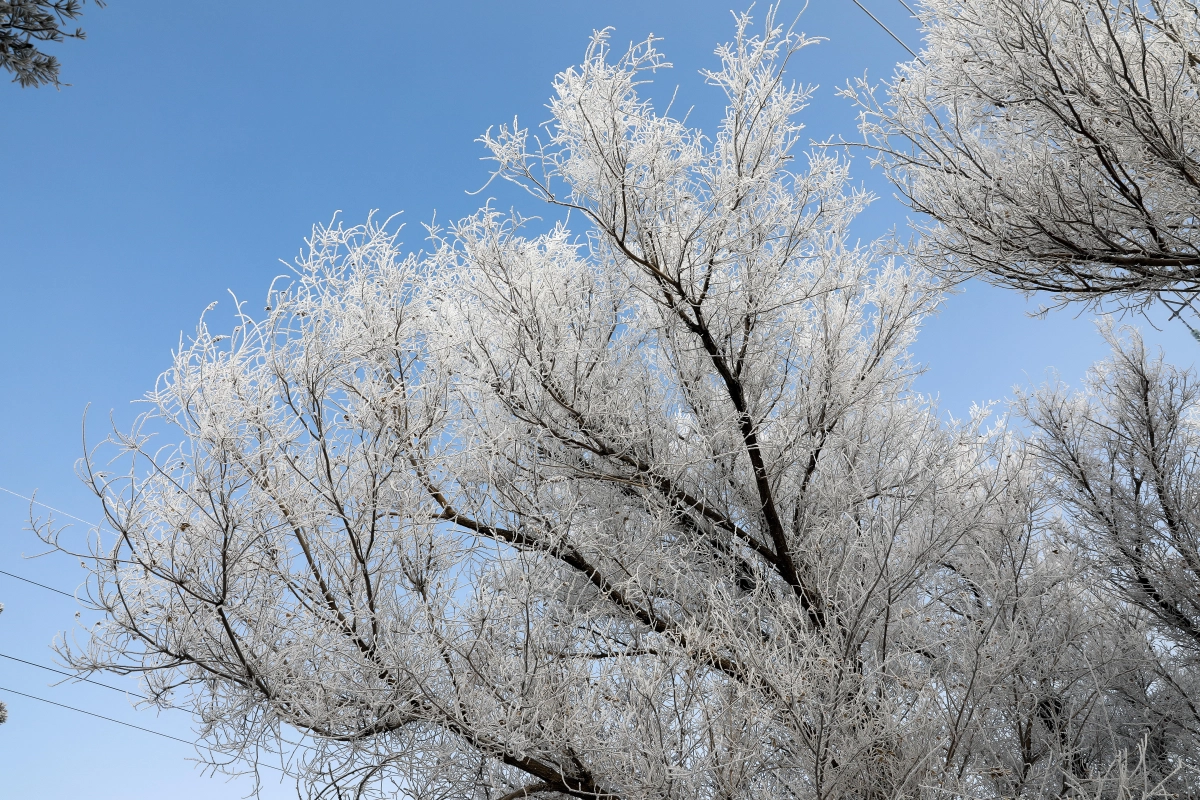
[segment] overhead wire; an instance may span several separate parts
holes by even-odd
[[[0,491],[46,509],[94,528],[100,528],[100,526],[37,500],[33,497],[24,495],[0,485]],[[39,582],[1,569],[0,574],[31,584],[55,593],[74,599],[78,599],[76,594],[58,589]]]
[[[144,732],[180,743],[193,746],[207,751],[216,754],[241,758],[238,754],[214,748],[148,728],[130,723],[83,709],[19,691],[0,685],[0,691],[37,701]],[[289,774],[286,769],[264,762],[257,761],[253,762],[256,768],[262,766],[285,774]]]
[[[149,702],[155,703],[162,708],[187,712],[188,709],[168,703],[157,701],[140,693],[101,682],[85,677],[0,652],[0,657],[9,660],[59,675],[74,681],[85,682]],[[317,747],[301,742],[296,742],[280,739],[285,743],[291,746],[316,751]]]
[[[912,56],[923,64],[925,63],[904,41],[858,0],[851,0],[861,10]],[[911,9],[901,0],[902,4],[911,11]]]
[[[204,745],[103,715],[5,687],[0,686],[0,690],[111,722],[200,748],[215,754],[238,757],[238,754]],[[11,655],[0,653],[0,657],[9,660],[59,675],[75,681],[84,682],[150,702],[156,702],[147,696],[131,690],[124,689]],[[317,750],[311,745],[283,740],[288,744],[308,750]],[[257,767],[260,763],[267,767],[287,774],[286,770],[267,763],[255,761]],[[185,711],[188,709],[170,704],[159,704],[162,708]]]
[[[142,694],[71,673],[6,654],[0,652],[0,658],[6,659],[60,675],[75,681],[85,682],[118,692],[150,702],[155,702],[150,698]],[[186,710],[176,706],[166,704],[162,707],[180,710]]]
[[[66,709],[145,732],[185,744],[195,744],[185,739],[119,720],[72,706],[5,687],[0,686],[0,690],[9,693]],[[207,749],[212,749],[201,745],[195,745]]]
[[[41,583],[4,570],[0,570],[0,574],[37,586],[44,589],[73,599],[77,599],[75,594],[66,592],[62,590]]]
[[[0,691],[48,704],[196,747],[220,755],[239,757],[236,753],[221,750],[83,709],[1,686]],[[72,680],[91,684],[150,702],[155,701],[142,694],[6,654],[0,652],[0,657],[63,676]],[[78,599],[74,594],[5,570],[0,570],[0,574],[66,597]],[[94,527],[92,523],[0,486],[2,491]],[[264,766],[288,775],[286,770],[268,763],[256,761],[255,766]],[[300,743],[289,743],[307,749],[315,749],[310,745]],[[165,703],[162,707],[177,710],[187,710]]]
[[[44,508],[52,512],[71,519],[94,528],[102,528],[102,526],[81,518],[37,500],[33,497],[24,495],[4,487],[0,487],[0,491]]]
[[[31,661],[0,652],[0,657],[15,662],[56,674],[75,681],[88,683],[149,702],[156,703],[162,708],[187,712],[188,709],[153,699],[140,693],[108,684]],[[0,569],[1,574],[29,583],[49,591],[74,598],[76,596],[55,588]],[[149,729],[116,720],[110,720],[118,723],[194,745],[216,753],[227,755],[236,755],[175,737],[168,736]],[[47,699],[21,693],[1,686],[0,690],[7,691],[37,700],[75,710],[103,719],[111,719],[101,715],[64,705]],[[282,742],[295,747],[316,751],[313,745],[281,739]]]

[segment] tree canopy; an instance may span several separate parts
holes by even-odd
[[[1113,309],[1141,309],[1159,300],[1182,312],[1200,290],[1200,230],[1196,223],[1200,199],[1200,19],[1191,0],[928,0],[919,7],[926,42],[919,59],[903,65],[886,88],[886,102],[876,102],[870,85],[861,80],[847,92],[862,104],[865,131],[887,171],[913,208],[932,221],[921,225],[925,265],[947,275],[978,275],[1001,286],[1054,295],[1057,300]]]
[[[638,87],[666,62],[652,39],[619,53],[598,32],[580,64],[557,75],[544,136],[506,125],[484,135],[498,178],[514,182],[547,207],[545,222],[487,208],[446,228],[428,227],[426,250],[406,253],[386,223],[317,226],[293,272],[271,286],[263,316],[240,307],[231,333],[201,324],[147,398],[151,410],[80,463],[81,474],[102,501],[108,528],[92,538],[89,602],[105,616],[80,647],[61,650],[75,668],[140,674],[154,702],[192,708],[204,739],[238,771],[274,760],[312,797],[634,798],[1158,798],[1200,791],[1194,473],[1200,422],[1193,376],[1155,362],[1133,334],[1110,333],[1114,354],[1079,396],[1050,385],[1018,403],[1030,431],[986,411],[952,422],[914,388],[910,344],[941,299],[940,282],[889,239],[859,244],[848,227],[872,197],[850,184],[846,159],[826,150],[802,151],[800,118],[809,94],[785,78],[789,58],[811,42],[768,15],[759,34],[744,14],[705,79],[725,93],[726,113],[712,135],[653,109]]]

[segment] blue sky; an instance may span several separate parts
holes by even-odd
[[[255,305],[315,222],[404,210],[408,243],[420,247],[419,222],[465,216],[487,198],[537,214],[533,203],[494,183],[482,197],[467,196],[488,178],[476,136],[516,115],[526,124],[542,122],[553,75],[579,60],[592,29],[614,25],[618,44],[654,33],[677,68],[661,75],[653,94],[665,100],[678,85],[676,108],[694,107],[690,120],[709,129],[721,111],[719,94],[696,75],[732,30],[728,2],[447,2],[210,0],[202,3],[114,0],[102,11],[86,6],[87,40],[56,47],[69,88],[28,90],[0,83],[0,137],[6,153],[0,199],[0,489],[38,498],[84,520],[97,517],[97,506],[73,475],[84,407],[91,403],[94,434],[102,434],[108,413],[125,422],[137,411],[131,404],[169,363],[170,351],[212,300],[221,301],[211,322],[230,309],[228,289]],[[250,783],[205,777],[190,763],[188,746],[4,693],[11,720],[0,728],[0,793],[13,798],[221,798],[243,797]],[[1026,316],[1037,304],[1010,293],[971,283],[928,324],[915,352],[928,369],[918,383],[950,413],[965,416],[972,402],[1009,397],[1014,385],[1040,382],[1051,366],[1073,383],[1104,350],[1088,314],[1057,313],[1042,321]],[[812,0],[798,28],[830,40],[803,52],[793,64],[793,78],[821,85],[805,119],[814,138],[854,134],[852,109],[832,91],[855,74],[884,78],[905,52],[849,0]],[[74,625],[75,602],[0,574],[0,653],[50,665],[52,637]],[[180,713],[135,712],[122,695],[87,685],[50,686],[52,675],[0,657],[0,685],[187,738],[189,720]],[[0,568],[71,592],[84,577],[77,563],[58,554],[28,561],[43,548],[25,528],[28,503],[0,491]],[[858,226],[865,238],[906,223],[904,210],[860,155],[855,178],[883,195]],[[1191,363],[1200,350],[1178,325],[1159,333],[1142,326],[1174,363]],[[914,46],[919,36],[897,0],[863,1]],[[264,797],[295,797],[292,786],[269,784]],[[783,14],[795,15],[801,3],[787,2]]]

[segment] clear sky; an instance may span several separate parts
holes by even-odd
[[[107,414],[128,422],[141,395],[168,364],[171,349],[213,299],[221,302],[210,321],[221,325],[233,291],[253,308],[313,225],[339,212],[353,224],[373,210],[404,213],[408,243],[420,248],[420,222],[464,216],[487,197],[538,214],[533,202],[494,185],[481,197],[466,196],[488,177],[477,135],[518,115],[524,124],[543,122],[553,75],[579,60],[592,29],[614,25],[617,44],[655,33],[676,69],[660,75],[654,95],[666,100],[678,85],[677,109],[695,108],[689,119],[708,129],[721,111],[719,91],[704,85],[696,70],[713,64],[712,48],[732,32],[728,0],[644,0],[415,3],[398,0],[207,0],[111,0],[108,9],[85,8],[86,40],[56,47],[69,88],[31,90],[0,83],[0,137],[5,155],[0,194],[0,489],[39,499],[83,519],[97,518],[97,506],[74,476],[83,410],[90,402],[94,435],[103,435]],[[189,762],[189,746],[2,692],[11,720],[0,728],[0,796],[11,798],[220,800],[245,796],[250,783],[206,777]],[[1013,386],[1041,382],[1050,367],[1075,384],[1103,348],[1088,314],[1059,313],[1040,321],[1026,316],[1038,303],[973,283],[928,324],[916,352],[928,369],[918,383],[950,413],[963,417],[973,402],[1010,397]],[[798,28],[830,40],[801,53],[791,76],[821,86],[805,120],[814,138],[855,137],[853,111],[833,90],[855,74],[884,78],[905,52],[849,0],[812,0]],[[52,664],[51,639],[74,625],[75,601],[0,574],[0,654]],[[187,739],[190,720],[179,712],[134,711],[123,695],[88,685],[51,686],[54,675],[0,657],[0,685]],[[0,569],[72,592],[84,576],[78,564],[58,554],[28,561],[43,548],[25,528],[29,504],[0,491]],[[883,195],[858,226],[864,238],[907,223],[904,210],[860,155],[855,177]],[[1177,324],[1160,333],[1141,325],[1174,363],[1191,363],[1200,349]],[[863,1],[912,46],[919,37],[898,0]],[[291,784],[268,784],[264,797],[295,797]],[[797,14],[802,4],[788,0],[783,15]],[[135,689],[128,679],[111,677],[112,684]]]

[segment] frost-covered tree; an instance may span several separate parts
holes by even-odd
[[[1172,737],[1184,730],[1194,737],[1200,726],[1200,518],[1197,511],[1200,488],[1200,394],[1194,373],[1173,367],[1149,355],[1140,337],[1132,330],[1123,340],[1112,329],[1105,329],[1113,349],[1113,358],[1094,367],[1087,390],[1073,395],[1057,384],[1022,399],[1023,411],[1036,428],[1035,450],[1052,478],[1075,539],[1129,605],[1139,610],[1156,631],[1155,648],[1161,669],[1153,708],[1168,706],[1169,712],[1153,713],[1143,721],[1156,736]]]
[[[1109,559],[1114,576],[1130,600],[1150,613],[1172,641],[1200,657],[1200,521],[1197,517],[1200,486],[1200,397],[1195,376],[1149,356],[1139,336],[1132,331],[1125,341],[1106,331],[1114,347],[1114,358],[1093,368],[1088,392],[1071,396],[1061,386],[1049,387],[1026,404],[1027,413],[1040,432],[1038,452],[1060,480],[1063,498],[1074,517],[1074,523],[1099,540],[1095,550]]]
[[[889,174],[914,209],[932,219],[923,229],[926,265],[944,272],[983,276],[987,281],[1029,292],[1049,292],[1060,301],[1138,310],[1160,298],[1177,312],[1200,291],[1200,70],[1200,15],[1192,0],[925,0],[919,8],[926,41],[919,60],[902,65],[886,88],[887,100],[879,104],[864,81],[848,91],[862,104],[864,130]]]
[[[842,159],[797,149],[807,92],[784,79],[783,67],[808,40],[768,18],[764,35],[752,35],[744,16],[707,80],[726,95],[726,114],[712,138],[652,109],[637,87],[665,63],[651,40],[618,55],[598,33],[581,65],[558,75],[543,142],[512,126],[485,136],[499,178],[514,182],[585,230],[482,211],[446,229],[429,229],[429,250],[407,256],[383,225],[317,227],[292,276],[273,286],[263,318],[243,311],[228,337],[202,324],[148,397],[152,411],[106,446],[132,463],[116,474],[95,454],[81,464],[116,536],[95,532],[90,598],[106,620],[65,657],[79,669],[139,673],[156,701],[193,708],[205,741],[242,770],[273,757],[315,795],[441,798],[818,798],[1154,796],[1181,756],[1147,758],[1143,732],[1113,723],[1141,712],[1138,678],[1152,673],[1151,622],[1124,615],[1086,576],[1086,554],[1055,527],[1050,486],[1027,447],[986,415],[947,425],[913,388],[909,344],[940,296],[932,278],[896,260],[888,244],[854,245],[847,226],[870,197],[850,187]]]

